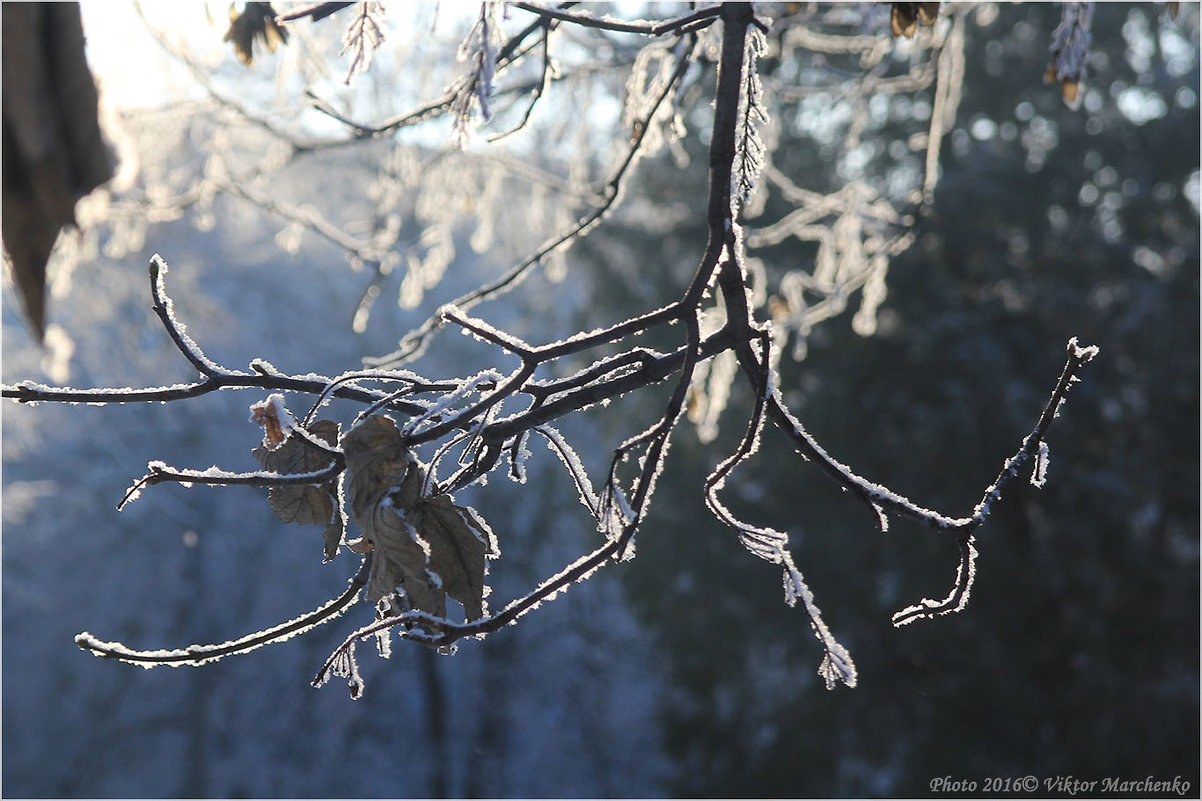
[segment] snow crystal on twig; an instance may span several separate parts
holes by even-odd
[[[600,503],[579,457],[571,446],[558,430],[548,425],[543,425],[533,429],[548,439],[548,446],[563,462],[577,487],[581,501],[595,516],[599,514]]]
[[[376,16],[384,13],[383,3],[373,1],[358,3],[357,14],[348,27],[343,38],[343,47],[339,55],[344,55],[353,50],[352,60],[344,81],[349,86],[352,78],[356,73],[363,73],[369,68],[375,52],[384,41],[384,37]]]
[[[461,45],[459,52],[460,60],[472,62],[472,71],[457,83],[453,90],[451,105],[454,132],[460,148],[466,146],[475,126],[475,112],[478,107],[481,116],[486,122],[492,118],[491,100],[495,90],[494,81],[497,65],[497,55],[502,45],[503,38],[500,19],[504,4],[493,2],[481,3],[480,16]]]
[[[1049,460],[1049,450],[1046,441],[1040,440],[1034,467],[1031,474],[1030,483],[1037,488],[1042,488],[1046,481],[1046,477]]]
[[[736,152],[732,177],[731,195],[737,204],[744,205],[749,201],[763,167],[766,149],[760,134],[760,127],[770,121],[762,99],[762,88],[756,65],[757,59],[767,51],[767,42],[762,32],[753,27],[748,30],[738,114],[739,123],[736,135]]]

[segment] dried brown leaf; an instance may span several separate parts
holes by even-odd
[[[438,590],[436,580],[428,572],[429,555],[414,526],[393,505],[381,503],[366,517],[356,516],[355,520],[373,545],[374,556],[368,586],[368,600],[373,602],[402,589],[412,608],[420,609],[441,617],[445,615],[445,593]]]
[[[385,415],[372,415],[348,431],[342,438],[341,446],[346,460],[346,495],[356,522],[362,517],[369,516],[372,509],[379,504],[390,491],[402,486],[409,468],[410,458],[394,421]],[[421,489],[420,482],[413,486],[411,481],[401,502],[407,501],[410,508],[416,501]]]
[[[894,36],[902,36],[913,39],[918,23],[928,27],[933,26],[938,16],[940,2],[896,2],[892,3],[890,19],[891,31]]]
[[[273,393],[266,398],[252,405],[249,422],[264,428],[263,446],[273,451],[282,446],[297,426],[297,422],[284,405],[284,396],[279,393]]]
[[[1045,82],[1060,84],[1063,100],[1070,109],[1079,109],[1083,96],[1083,85],[1092,39],[1093,3],[1064,3],[1061,8],[1061,22],[1052,33],[1052,42],[1050,47],[1051,59],[1045,75]]]
[[[341,443],[347,461],[346,490],[354,520],[375,553],[368,588],[368,600],[376,601],[400,589],[410,608],[420,609],[440,617],[445,616],[447,595],[462,605],[469,619],[478,619],[486,614],[486,559],[497,552],[495,537],[481,518],[468,508],[456,506],[450,494],[422,497],[426,476],[424,468],[407,450],[394,422],[385,416],[375,414],[345,434]]]
[[[912,38],[916,29],[916,14],[912,3],[893,3],[891,11],[891,31],[894,36],[903,36],[907,38]]]
[[[78,3],[4,3],[2,12],[3,90],[3,213],[0,220],[6,262],[34,334],[40,342],[46,330],[46,266],[61,228],[76,224],[75,202],[113,176],[112,156],[99,128],[96,86],[85,55],[85,39]]]
[[[479,619],[486,613],[484,598],[486,594],[486,556],[494,551],[492,535],[483,522],[467,509],[455,505],[450,494],[443,494],[421,502],[409,516],[430,551],[430,569],[441,579],[443,592],[462,605],[469,620]]]
[[[374,555],[367,591],[368,600],[374,602],[402,588],[411,606],[441,616],[445,613],[445,593],[441,595],[442,605],[438,603],[439,593],[428,586],[433,582],[427,571],[428,555],[406,513],[419,499],[425,475],[417,461],[408,453],[394,420],[384,415],[372,415],[346,433],[341,440],[346,462],[346,494],[354,521],[372,547]]]
[[[255,39],[261,39],[268,51],[274,53],[280,44],[287,42],[288,33],[276,23],[276,16],[270,2],[246,2],[240,14],[232,4],[229,12],[230,26],[222,41],[232,42],[239,61],[249,67],[253,62]]]
[[[326,561],[335,557],[343,532],[342,516],[338,511],[336,482],[332,480],[319,485],[284,485],[271,487],[268,498],[269,505],[278,518],[287,523],[324,525],[324,550]],[[274,450],[262,444],[251,452],[266,470],[284,474],[315,472],[329,467],[335,461],[331,455],[316,448],[298,436],[289,438]],[[338,440],[339,424],[329,420],[317,420],[307,430],[313,437],[333,446]]]

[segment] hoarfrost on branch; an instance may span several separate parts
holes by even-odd
[[[630,559],[682,418],[693,421],[703,442],[713,442],[735,384],[745,380],[755,401],[740,443],[705,479],[705,504],[751,553],[780,568],[787,604],[801,603],[824,654],[818,671],[829,688],[858,681],[854,661],[826,623],[781,531],[738,519],[719,498],[728,479],[769,436],[779,438],[867,507],[884,532],[893,516],[915,520],[956,544],[960,562],[945,600],[922,600],[893,615],[896,626],[965,608],[976,572],[976,533],[1021,467],[1033,460],[1032,483],[1043,487],[1048,460],[1046,435],[1079,372],[1098,352],[1071,339],[1060,377],[1033,428],[967,517],[938,513],[868,479],[826,452],[784,402],[776,369],[787,338],[801,358],[807,334],[817,322],[840,313],[856,290],[863,294],[852,326],[871,335],[884,293],[888,259],[910,245],[912,213],[857,179],[826,195],[801,186],[773,160],[777,134],[766,104],[799,90],[760,74],[759,62],[800,49],[856,58],[867,71],[850,102],[864,114],[869,93],[934,90],[937,98],[929,129],[911,139],[927,149],[927,175],[913,197],[929,203],[939,142],[956,114],[966,9],[957,7],[940,24],[906,28],[919,53],[907,74],[886,78],[888,38],[829,34],[828,19],[844,11],[796,12],[769,23],[745,3],[723,3],[660,22],[625,22],[575,9],[519,3],[484,3],[459,52],[468,69],[440,97],[378,125],[357,124],[314,95],[314,108],[347,126],[354,139],[382,137],[447,114],[459,143],[500,114],[506,76],[537,51],[543,58],[515,132],[530,123],[548,87],[565,74],[550,59],[551,35],[566,28],[622,53],[630,37],[650,36],[632,57],[622,126],[628,135],[609,174],[542,244],[502,275],[449,303],[398,341],[397,350],[337,376],[286,373],[257,358],[245,372],[217,364],[185,333],[166,287],[167,264],[157,255],[150,260],[151,305],[176,348],[200,375],[191,383],[143,389],[60,389],[27,382],[3,387],[3,395],[19,402],[116,403],[183,400],[219,390],[248,389],[268,393],[252,405],[252,421],[264,429],[261,471],[194,470],[154,461],[121,501],[124,506],[158,483],[269,487],[282,521],[325,524],[325,557],[333,560],[342,544],[361,561],[345,593],[312,612],[227,643],[143,652],[84,633],[75,640],[85,651],[142,665],[198,665],[295,636],[340,615],[364,595],[376,603],[372,621],[350,633],[317,674],[316,685],[345,677],[355,698],[364,692],[355,643],[374,637],[386,656],[389,633],[447,651],[459,640],[498,631],[613,561]],[[529,275],[600,225],[623,198],[628,176],[642,157],[685,136],[681,106],[716,56],[704,242],[696,242],[697,269],[674,301],[604,327],[538,345],[468,312],[516,288]],[[498,557],[505,533],[495,537],[482,514],[454,503],[452,494],[483,483],[499,467],[523,493],[532,434],[543,440],[570,477],[598,535],[599,544],[521,596],[488,608],[485,559]],[[409,264],[399,302],[415,306],[454,258],[453,226],[446,214],[463,167],[431,168],[439,184],[414,203],[424,230],[418,241],[402,247],[396,214],[381,214],[371,238],[355,238],[316,212],[279,203],[252,186],[265,167],[237,174],[211,160],[204,180],[175,203],[204,205],[219,190],[258,203],[295,228],[339,244],[357,267],[376,271],[353,322],[357,331],[365,324],[381,278],[403,261]],[[603,475],[591,475],[557,422],[660,382],[669,389],[660,417],[615,446]],[[459,328],[509,365],[458,378],[432,379],[411,368],[448,324]],[[359,3],[344,44],[352,59],[348,76],[366,70],[382,40],[379,3]],[[771,295],[762,261],[745,253],[793,239],[818,244],[812,265],[789,270]],[[1088,3],[1056,35],[1062,80],[1088,41]],[[297,155],[348,142],[302,142],[228,101]],[[335,397],[360,405],[362,411],[347,425],[315,417]],[[675,345],[663,353],[634,341],[652,329],[671,332]],[[380,167],[397,180],[411,169],[399,148]],[[840,134],[851,152],[866,123],[860,114]],[[775,221],[764,218],[769,193],[792,209]],[[484,249],[494,237],[493,224],[480,224],[473,242]],[[504,195],[499,173],[488,172],[486,196]],[[808,77],[818,88],[842,75],[817,69]],[[505,23],[520,14],[534,20],[508,35]],[[311,397],[301,420],[284,406]],[[445,604],[448,597],[463,607],[465,619],[455,619]],[[354,539],[345,530],[352,518],[365,535]],[[584,368],[569,357],[586,353]],[[381,203],[392,195],[379,183]]]

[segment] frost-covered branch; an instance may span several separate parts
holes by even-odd
[[[539,77],[530,95],[530,99],[522,118],[512,127],[502,132],[490,136],[488,142],[494,143],[523,129],[529,122],[535,107],[543,96],[553,71],[550,47],[551,30],[550,25],[546,23],[543,27],[543,33],[540,39],[543,55]]]
[[[376,16],[383,14],[383,5],[378,2],[359,2],[356,15],[349,25],[343,39],[343,49],[340,54],[352,53],[351,63],[344,82],[349,85],[353,76],[358,73],[365,72],[369,67],[375,52],[380,46],[384,38]]]
[[[829,476],[865,503],[876,509],[920,522],[936,530],[959,534],[971,533],[985,521],[993,503],[1000,499],[1003,488],[1020,474],[1020,469],[1038,454],[1040,445],[1072,386],[1079,381],[1080,369],[1099,353],[1097,346],[1080,347],[1074,337],[1068,342],[1066,362],[1049,400],[1041,413],[1033,430],[1024,440],[1018,451],[1006,461],[999,475],[986,489],[981,500],[969,516],[953,518],[923,507],[883,486],[862,477],[827,453],[785,406],[778,392],[774,393],[768,408],[769,415],[803,457],[813,462]]]
[[[477,111],[487,118],[497,76],[542,45],[541,72],[518,128],[524,127],[553,77],[550,36],[558,25],[660,37],[636,58],[624,120],[632,135],[590,209],[496,279],[467,292],[400,339],[397,351],[335,377],[286,374],[258,359],[247,372],[227,369],[206,356],[178,319],[164,280],[168,266],[156,255],[150,262],[152,306],[175,347],[199,374],[199,381],[169,387],[77,390],[25,383],[3,387],[3,396],[22,402],[118,403],[184,400],[221,389],[260,389],[274,393],[250,407],[264,438],[252,452],[263,470],[188,469],[153,461],[120,504],[159,483],[269,487],[268,504],[283,522],[323,526],[324,559],[333,560],[344,547],[363,558],[347,592],[311,614],[228,643],[166,651],[139,651],[81,633],[76,642],[87,651],[144,665],[199,665],[299,634],[341,613],[364,593],[375,616],[348,636],[319,671],[314,684],[344,676],[358,698],[364,685],[355,656],[358,641],[391,635],[447,650],[459,639],[497,632],[610,562],[630,559],[691,398],[708,375],[712,390],[721,360],[727,383],[741,372],[754,395],[745,431],[735,451],[716,465],[703,484],[706,505],[717,522],[734,529],[749,552],[781,569],[787,604],[801,603],[824,654],[819,671],[829,687],[856,684],[856,664],[828,626],[780,530],[739,519],[722,501],[723,486],[768,435],[779,436],[868,508],[883,530],[892,516],[913,519],[954,538],[961,557],[948,597],[923,601],[894,615],[895,625],[959,610],[967,603],[975,570],[974,537],[1009,484],[1033,461],[1032,484],[1044,485],[1048,462],[1047,432],[1083,366],[1098,352],[1070,340],[1065,367],[1033,429],[967,517],[948,517],[863,477],[826,451],[784,404],[775,367],[787,328],[758,318],[765,297],[756,294],[756,263],[744,249],[794,238],[822,241],[815,273],[796,290],[833,285],[834,261],[862,262],[853,282],[880,303],[883,260],[910,241],[905,218],[863,184],[826,194],[802,188],[771,161],[772,139],[759,63],[770,47],[750,4],[722,3],[661,23],[627,22],[523,2],[512,5],[538,19],[506,40],[499,6],[485,4],[461,51],[468,70],[441,98],[374,128],[351,124],[355,136],[378,136],[450,112],[465,133]],[[634,165],[677,121],[675,111],[690,68],[701,62],[696,31],[720,21],[704,212],[705,242],[696,241],[697,269],[668,304],[543,345],[495,326],[468,311],[517,287],[535,266],[593,230],[619,203]],[[498,468],[523,485],[529,443],[541,437],[568,473],[601,541],[529,591],[490,611],[489,562],[500,554],[500,540],[477,511],[452,495],[486,480]],[[937,71],[929,63],[890,79],[878,38],[823,40],[814,31],[779,38],[778,46],[807,42],[833,51],[871,55],[867,83],[893,91],[938,80],[930,138],[941,137],[955,111],[964,16],[949,24]],[[610,400],[669,381],[655,419],[639,422],[613,448],[602,476],[591,477],[570,442],[553,424]],[[496,364],[467,377],[431,380],[412,370],[382,369],[415,361],[448,322],[498,354]],[[375,283],[399,237],[400,223],[379,224],[384,233],[368,248],[326,221],[243,186],[227,190],[321,234],[378,268]],[[345,44],[354,51],[351,72],[364,65],[380,40],[375,4],[363,3]],[[793,207],[781,220],[744,235],[761,175],[766,186]],[[333,396],[360,404],[343,422],[318,416]],[[309,413],[295,417],[283,405],[287,391],[304,397]],[[320,4],[288,16],[317,18],[345,4]],[[670,340],[661,353],[637,338],[651,330]],[[346,536],[352,520],[362,536]]]
[[[339,457],[328,468],[302,473],[278,473],[270,471],[256,471],[241,473],[228,472],[217,468],[202,470],[173,468],[160,461],[153,461],[148,464],[149,473],[140,479],[131,487],[118,505],[118,511],[137,498],[144,488],[167,482],[174,482],[186,486],[197,484],[222,486],[241,485],[267,488],[291,485],[318,485],[336,478],[345,467]]]
[[[154,309],[177,348],[204,377],[201,381],[170,386],[136,389],[127,387],[88,389],[48,386],[28,381],[0,387],[0,396],[24,403],[49,402],[98,404],[178,401],[197,397],[217,390],[250,388],[318,394],[323,392],[335,379],[313,374],[300,376],[282,373],[266,362],[256,359],[250,365],[253,372],[233,370],[214,363],[185,332],[185,327],[175,318],[173,302],[165,289],[166,263],[155,253],[150,262],[150,275]],[[333,391],[334,396],[364,403],[374,403],[388,398],[388,393],[340,383]],[[420,413],[424,407],[399,399],[390,399],[387,408],[406,414]]]
[[[685,31],[695,31],[706,25],[710,24],[721,14],[721,6],[713,6],[701,9],[677,19],[659,23],[631,23],[608,17],[597,17],[587,13],[569,11],[562,8],[551,8],[528,2],[514,2],[514,7],[536,14],[543,18],[563,21],[584,27],[624,33],[633,33],[657,36]]]
[[[853,688],[858,680],[855,664],[847,649],[833,636],[823,618],[812,593],[796,565],[788,548],[788,536],[783,532],[750,524],[736,518],[720,500],[719,493],[735,468],[758,450],[764,422],[766,404],[774,389],[771,369],[768,363],[768,355],[771,351],[770,334],[764,330],[759,340],[760,357],[754,407],[746,433],[735,452],[723,462],[707,477],[704,487],[707,507],[718,520],[737,530],[741,541],[750,552],[772,564],[780,565],[784,572],[785,601],[792,607],[801,598],[810,620],[812,630],[823,647],[825,655],[819,669],[829,690],[839,682]]]
[[[374,125],[356,122],[340,114],[328,103],[309,90],[307,94],[314,108],[341,123],[353,129],[356,135],[362,137],[381,137],[391,135],[402,129],[434,119],[452,111],[458,90],[466,87],[461,86],[450,89],[437,98],[422,104],[417,108]],[[542,29],[545,35],[557,25],[559,21],[540,19],[513,35],[492,56],[492,68],[494,72],[503,71],[525,55],[524,44],[529,37]],[[475,82],[470,80],[466,88],[470,93],[476,90]],[[482,7],[493,4],[481,3]]]
[[[684,47],[671,77],[642,119],[643,125],[635,125],[635,134],[623,159],[605,183],[599,203],[565,230],[554,236],[527,257],[516,264],[498,278],[460,296],[448,304],[465,311],[483,302],[497,298],[519,286],[532,270],[551,254],[575,241],[596,226],[618,204],[626,178],[636,162],[653,118],[667,99],[693,60],[692,47]],[[423,353],[429,337],[445,323],[437,313],[400,340],[398,350],[384,356],[365,360],[369,364],[377,366],[397,366],[413,360]]]
[[[1032,431],[1023,441],[1018,451],[1006,461],[997,477],[986,489],[981,500],[968,517],[953,518],[923,507],[885,487],[860,476],[828,454],[787,409],[778,393],[774,393],[768,408],[773,420],[803,457],[813,462],[825,473],[871,508],[879,517],[883,526],[887,524],[887,513],[916,520],[936,530],[953,534],[960,550],[960,563],[951,593],[943,602],[926,599],[893,615],[894,625],[902,625],[921,617],[931,617],[962,609],[967,602],[973,578],[976,552],[973,542],[976,530],[986,521],[995,503],[1001,498],[1003,489],[1019,475],[1026,464],[1046,452],[1045,436],[1067,398],[1068,390],[1079,381],[1080,369],[1098,354],[1097,346],[1081,347],[1073,337],[1067,344],[1067,358],[1058,380]]]
[[[103,658],[111,658],[148,668],[164,665],[175,667],[182,666],[198,666],[216,661],[227,656],[246,653],[268,644],[281,642],[304,633],[339,616],[354,604],[367,581],[372,561],[372,554],[368,553],[364,558],[357,573],[350,579],[348,588],[342,595],[314,611],[274,627],[225,643],[210,645],[197,645],[175,650],[133,650],[118,642],[106,642],[85,631],[76,636],[75,641],[79,647]]]

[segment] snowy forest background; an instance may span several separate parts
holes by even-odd
[[[259,431],[245,420],[257,392],[226,392],[165,406],[3,406],[3,792],[9,796],[356,796],[925,795],[933,777],[1182,777],[1199,787],[1199,327],[1198,6],[1186,3],[1172,23],[1153,5],[1098,6],[1087,96],[1074,112],[1041,79],[1057,9],[1035,4],[967,17],[962,97],[930,211],[917,222],[914,244],[893,258],[871,336],[844,313],[813,327],[802,360],[782,362],[782,387],[809,428],[841,461],[936,508],[967,508],[1039,412],[1070,335],[1102,348],[1052,434],[1049,484],[1013,488],[981,534],[976,591],[966,612],[894,630],[888,615],[914,598],[941,593],[956,562],[943,543],[905,524],[881,537],[858,506],[780,444],[765,448],[730,487],[738,502],[785,530],[831,625],[858,660],[860,686],[828,692],[814,673],[817,649],[802,614],[781,604],[778,580],[706,512],[697,488],[742,428],[682,429],[633,562],[609,567],[513,626],[446,658],[398,641],[388,662],[362,651],[367,697],[352,703],[339,685],[315,691],[307,682],[362,609],[300,638],[201,668],[143,670],[90,657],[71,642],[80,630],[148,649],[225,640],[313,609],[346,587],[346,564],[320,565],[320,530],[280,524],[256,489],[159,487],[119,514],[113,508],[147,461],[251,470]],[[263,187],[192,199],[173,220],[135,213],[148,186],[167,196],[190,181],[271,146],[271,135],[195,91],[165,106],[126,112],[122,124],[141,161],[141,177],[61,259],[53,278],[47,351],[33,343],[6,284],[3,312],[3,379],[104,387],[166,385],[193,375],[150,310],[145,264],[156,251],[172,266],[168,284],[188,332],[216,362],[240,368],[257,356],[291,372],[339,373],[395,347],[397,336],[540,240],[533,221],[557,222],[553,203],[532,211],[536,193],[481,215],[460,195],[455,252],[440,283],[398,306],[404,273],[351,268],[344,248],[281,216],[280,206],[318,201],[353,222],[369,219],[382,191],[381,164],[403,189],[408,158],[434,170],[446,130],[329,149],[292,162]],[[542,342],[663,304],[691,275],[704,234],[705,148],[693,133],[639,164],[614,215],[515,294],[489,307],[491,321]],[[469,493],[503,543],[492,581],[498,597],[514,597],[586,549],[593,533],[563,472],[536,459],[521,493],[501,480]],[[896,95],[871,110],[849,162],[844,93],[799,94],[779,107],[778,166],[821,183],[880,168],[925,95]],[[651,414],[659,399],[634,397],[573,424],[572,439],[591,466],[603,462],[622,415]],[[250,72],[228,56],[216,74],[301,105],[265,53]],[[484,367],[488,355],[465,338],[445,334],[430,372],[463,375]],[[506,157],[549,172],[560,154],[551,124],[513,145]],[[360,80],[359,108],[382,109],[392,68],[387,51]],[[478,142],[426,181],[470,171],[485,198],[488,147]],[[797,265],[799,246],[766,242],[759,252],[771,281]],[[400,198],[408,239],[422,245],[422,198]],[[380,293],[367,318],[354,316],[369,285]],[[601,156],[574,169],[601,175]],[[918,173],[898,159],[896,181]]]

